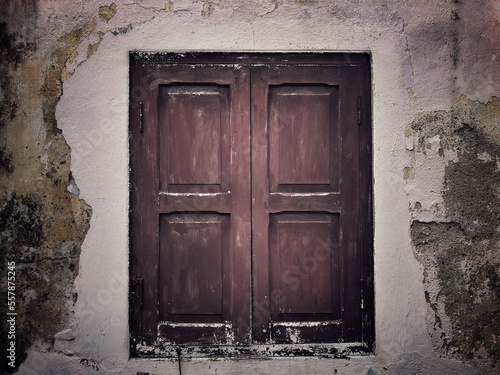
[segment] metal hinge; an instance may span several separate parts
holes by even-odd
[[[139,127],[140,133],[143,133],[143,102],[140,102],[140,110]]]
[[[361,279],[360,288],[360,306],[362,312],[364,309],[364,292],[363,283],[363,279]]]
[[[358,99],[358,125],[360,126],[362,123],[362,98],[359,94]]]

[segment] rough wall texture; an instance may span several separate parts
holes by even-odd
[[[9,289],[15,292],[15,309],[16,316],[15,333],[16,361],[9,359],[3,354],[0,359],[1,371],[14,370],[8,363],[15,363],[17,367],[26,357],[26,350],[35,343],[50,347],[55,334],[63,327],[69,324],[70,312],[77,297],[73,284],[79,268],[80,248],[89,226],[91,208],[78,197],[79,192],[70,170],[70,150],[57,126],[55,109],[61,95],[63,82],[71,74],[64,65],[72,59],[83,35],[88,31],[84,28],[60,35],[56,33],[47,39],[40,38],[40,33],[36,28],[38,13],[37,2],[13,2],[2,3],[6,14],[0,24],[1,53],[0,76],[2,90],[0,124],[0,265],[0,283],[2,291],[7,291],[8,262],[15,262],[15,280]],[[0,351],[6,354],[11,340],[6,340],[11,325],[5,319],[1,319]],[[7,317],[7,304],[1,302],[0,316]]]
[[[452,50],[453,66],[451,72],[453,83],[454,103],[448,111],[420,112],[405,131],[410,145],[407,150],[411,158],[411,165],[404,170],[404,179],[418,182],[407,189],[410,201],[411,233],[415,256],[424,267],[425,298],[430,307],[428,321],[434,348],[443,355],[492,364],[485,371],[498,372],[500,349],[500,253],[499,249],[500,207],[499,195],[500,169],[500,113],[498,69],[487,69],[498,65],[496,46],[500,36],[498,4],[488,3],[480,12],[474,11],[470,3],[454,2],[450,35],[453,46]],[[440,176],[435,177],[437,163]]]
[[[105,1],[3,0],[0,21],[1,58],[0,63],[0,286],[3,294],[7,287],[7,262],[16,261],[16,366],[22,363],[21,374],[175,373],[179,366],[173,361],[128,361],[127,290],[127,167],[127,83],[129,50],[290,50],[371,51],[373,59],[373,98],[375,234],[376,356],[334,362],[318,359],[263,361],[185,361],[182,368],[186,373],[363,374],[450,374],[499,373],[499,334],[499,260],[500,96],[500,5],[497,0],[455,1],[354,0],[341,2],[325,1],[237,0],[225,1],[187,0]],[[0,348],[5,354],[7,341],[6,305],[0,302]],[[12,370],[1,356],[2,371]]]
[[[448,160],[444,172],[444,183],[440,192],[443,200],[434,221],[412,220],[411,233],[416,257],[424,266],[425,297],[434,314],[431,333],[435,347],[445,355],[455,355],[464,359],[488,359],[494,364],[500,356],[500,277],[500,230],[500,101],[495,98],[485,104],[459,97],[455,102],[451,110],[421,114],[407,129],[408,136],[415,137],[415,153],[437,153],[440,158],[446,159],[446,155],[452,153],[452,158]],[[416,215],[422,208],[422,203],[415,201],[412,209]],[[418,168],[414,174],[426,173],[424,168]]]

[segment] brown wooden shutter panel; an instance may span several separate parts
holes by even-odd
[[[296,55],[262,54],[234,56],[225,54],[149,55],[147,59],[135,53],[131,66],[130,135],[131,180],[130,253],[132,351],[139,345],[212,345],[373,343],[373,280],[371,190],[370,80],[369,63],[362,57],[351,55]]]

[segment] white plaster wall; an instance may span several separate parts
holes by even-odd
[[[290,358],[268,360],[218,361],[200,359],[182,363],[184,374],[311,374],[335,374],[408,373],[420,368],[425,374],[474,373],[469,365],[436,358],[433,352],[425,320],[427,309],[422,282],[422,268],[413,255],[409,234],[408,196],[403,182],[403,169],[410,162],[405,146],[405,129],[417,112],[450,108],[455,80],[451,75],[450,47],[442,36],[419,33],[438,24],[446,26],[450,21],[448,2],[350,1],[340,5],[329,1],[302,2],[268,1],[226,1],[215,4],[209,17],[201,16],[207,2],[180,0],[172,2],[174,12],[166,13],[164,2],[148,0],[137,4],[131,1],[117,2],[117,14],[106,24],[100,23],[97,28],[105,33],[97,51],[87,60],[85,56],[86,43],[73,66],[74,73],[63,85],[63,95],[57,109],[57,122],[72,150],[72,170],[81,196],[93,209],[90,229],[83,245],[77,286],[78,298],[73,328],[76,335],[72,356],[55,353],[38,353],[34,348],[21,368],[20,373],[96,373],[90,364],[99,365],[99,373],[135,374],[140,371],[156,374],[178,373],[177,362],[128,358],[128,54],[130,50],[182,51],[187,50],[220,51],[370,51],[372,55],[375,263],[376,354],[368,357],[356,357],[349,360]],[[45,14],[38,22],[55,22],[79,25],[84,15],[97,13],[98,5],[110,5],[96,1],[74,4],[49,1],[42,3]],[[110,31],[122,27],[130,28],[126,33],[114,35]],[[95,33],[89,36],[89,43],[96,41]]]

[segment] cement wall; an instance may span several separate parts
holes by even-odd
[[[196,0],[103,2],[97,1],[5,0],[0,21],[1,54],[0,177],[1,288],[7,290],[7,262],[16,261],[16,364],[21,374],[162,374],[179,373],[176,360],[128,359],[128,59],[129,50],[189,51],[368,51],[372,54],[375,241],[376,351],[373,356],[344,359],[297,358],[230,360],[195,359],[182,361],[182,373],[227,374],[265,373],[282,374],[499,374],[500,336],[500,214],[499,210],[500,148],[500,67],[498,46],[500,42],[500,4],[495,0],[464,1],[435,1],[355,0],[340,2],[317,0],[200,1]],[[7,306],[1,303],[3,352],[8,350]],[[3,356],[0,363],[7,374],[11,368]]]

